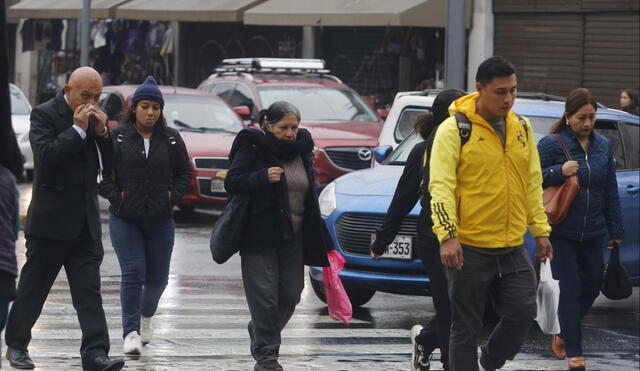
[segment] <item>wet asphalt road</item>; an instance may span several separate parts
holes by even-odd
[[[155,337],[138,358],[127,357],[126,370],[252,370],[254,362],[249,354],[246,324],[249,319],[240,273],[240,260],[236,255],[224,265],[217,265],[211,260],[208,244],[210,229],[216,217],[202,213],[190,215],[177,215],[177,231],[169,283],[157,312]],[[355,311],[353,320],[349,326],[330,320],[325,305],[317,299],[307,282],[301,303],[283,334],[281,362],[286,370],[409,370],[410,351],[409,330],[414,323],[426,323],[435,313],[429,297],[415,297],[378,293],[362,308]],[[637,287],[632,297],[622,301],[611,301],[601,296],[584,321],[584,348],[589,370],[623,371],[638,370],[640,361],[639,320],[639,293]],[[65,275],[61,273],[56,281],[39,320],[33,331],[33,338],[29,350],[38,370],[81,370],[78,350],[81,335],[69,293]],[[103,300],[109,326],[113,356],[122,356],[122,333],[119,302],[119,267],[109,239],[105,203],[101,201],[105,257],[101,268]],[[550,339],[534,326],[520,354],[502,370],[566,370],[566,362],[554,358],[549,347]],[[19,264],[24,264],[24,237],[20,237],[17,249]],[[30,185],[21,184],[23,211],[29,198]],[[441,370],[439,354],[435,354],[431,370]],[[488,326],[484,329],[483,342],[491,330]],[[8,361],[3,360],[2,367],[9,369]]]

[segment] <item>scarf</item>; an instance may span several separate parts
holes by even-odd
[[[314,143],[310,133],[305,129],[300,128],[295,142],[288,142],[277,139],[270,131],[263,132],[256,129],[244,129],[239,132],[232,146],[229,156],[230,163],[232,161],[235,154],[241,147],[248,145],[254,145],[263,153],[268,156],[272,156],[271,161],[283,162],[287,162],[292,160],[299,156],[309,153],[314,150]]]

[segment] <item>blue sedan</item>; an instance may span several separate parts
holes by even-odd
[[[346,258],[346,264],[340,276],[354,307],[362,305],[369,301],[376,291],[414,295],[429,295],[429,279],[420,259],[411,251],[407,259],[386,258],[375,260],[370,257],[369,248],[376,230],[381,224],[390,203],[407,157],[412,148],[421,139],[412,133],[378,166],[344,175],[328,185],[320,195],[320,205],[322,213],[337,250]],[[638,231],[640,203],[639,195],[640,135],[639,117],[612,109],[598,108],[595,131],[607,138],[612,144],[617,163],[617,178],[625,228],[624,242],[621,246],[621,260],[635,285],[640,284],[639,260],[640,252]],[[548,133],[552,124],[563,115],[564,102],[525,101],[515,102],[514,111],[529,118],[533,128],[536,142]],[[418,203],[404,219],[398,235],[410,237],[412,242],[409,247],[416,246],[416,226],[420,208]],[[320,299],[324,300],[321,268],[311,267],[309,273],[313,289]],[[525,237],[525,244],[533,259],[535,244],[528,233]],[[378,160],[385,156],[385,151],[378,151]],[[606,249],[605,260],[610,255]]]

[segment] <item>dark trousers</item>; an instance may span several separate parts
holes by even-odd
[[[40,239],[28,235],[26,239],[26,262],[21,271],[17,291],[17,297],[11,308],[5,335],[6,344],[14,349],[27,350],[31,337],[31,330],[40,315],[45,301],[60,270],[64,266],[70,288],[73,305],[77,313],[82,332],[82,339],[80,352],[84,364],[97,356],[108,354],[110,345],[108,332],[100,289],[100,267],[103,257],[103,248],[100,240],[93,240],[86,225],[79,237],[69,241]]]
[[[581,344],[582,340],[581,321],[588,311],[599,294],[600,290],[603,271],[603,249],[607,242],[604,236],[588,239],[581,242],[557,236],[552,233],[551,240],[554,250],[554,258],[551,265],[554,278],[559,280],[560,290],[560,297],[558,309],[558,314],[561,331],[560,335],[565,343],[567,357],[583,356]]]
[[[451,322],[451,312],[447,288],[447,284],[443,267],[441,263],[439,245],[436,237],[432,234],[424,234],[418,233],[418,242],[419,254],[429,276],[432,299],[436,311],[436,315],[424,328],[415,340],[428,351],[431,352],[436,348],[440,348],[441,352],[441,361],[446,369],[448,368],[449,350],[449,334]]]
[[[301,235],[298,235],[292,243],[288,243],[273,249],[266,249],[262,251],[241,254],[241,267],[245,293],[251,316],[250,329],[253,333],[255,341],[254,352],[257,362],[278,359],[281,340],[281,332],[284,328],[293,314],[296,306],[299,302],[304,285],[303,249]]]
[[[5,328],[6,322],[8,314],[9,305],[12,299],[11,297],[5,296],[0,296],[0,332]]]
[[[120,295],[122,312],[123,337],[133,331],[140,332],[141,315],[145,317],[150,317],[154,315],[157,309],[159,301],[168,283],[169,270],[175,235],[175,225],[173,219],[156,222],[132,221],[111,214],[109,224],[111,241],[119,262],[122,274]]]
[[[464,262],[462,270],[447,268],[447,275],[451,305],[452,321],[450,337],[450,370],[455,371],[477,371],[477,337],[483,325],[483,318],[486,302],[491,298],[500,320],[489,337],[487,345],[482,349],[482,356],[485,366],[495,369],[502,367],[506,360],[512,359],[518,352],[536,315],[536,276],[527,252],[524,248],[519,248],[508,254],[502,255],[488,255],[477,252],[463,246]]]

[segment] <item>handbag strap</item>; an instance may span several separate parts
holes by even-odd
[[[554,136],[560,144],[561,148],[564,153],[564,154],[569,161],[573,160],[572,159],[566,146],[563,140],[559,134],[554,134]]]

